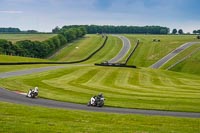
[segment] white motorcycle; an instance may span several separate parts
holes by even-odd
[[[103,97],[99,99],[97,98],[95,98],[95,100],[92,104],[90,99],[90,101],[89,101],[87,105],[89,106],[102,107],[104,106],[105,97],[104,99]]]
[[[34,87],[36,88],[32,90],[32,89],[29,90],[27,94],[27,97],[32,98],[36,98],[38,96],[39,90],[38,92],[38,87]]]

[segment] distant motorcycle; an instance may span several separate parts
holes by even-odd
[[[29,90],[26,96],[30,98],[36,98],[38,96],[39,90],[38,92],[38,87],[35,87],[32,91],[32,89]]]
[[[95,97],[94,99],[95,99],[93,103],[91,103],[91,100],[89,101],[87,105],[89,106],[102,107],[104,106],[105,97],[104,99],[103,97],[99,99],[100,98]]]

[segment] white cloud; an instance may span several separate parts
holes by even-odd
[[[23,13],[23,11],[19,11],[11,10],[5,10],[1,11],[0,9],[0,13],[11,14],[19,14]]]

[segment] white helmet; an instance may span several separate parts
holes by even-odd
[[[38,91],[38,87],[35,87],[35,90]]]

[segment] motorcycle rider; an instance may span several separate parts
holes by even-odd
[[[32,90],[31,88],[29,91],[27,95],[27,97],[32,97],[32,93],[33,95],[34,93],[38,95],[39,90],[38,87],[36,87]]]
[[[99,94],[92,97],[91,98],[87,105],[89,106],[93,106],[102,107],[104,105],[104,101],[105,99],[102,93],[99,93]]]
[[[32,89],[30,89],[27,95],[27,97],[31,97],[32,91]]]
[[[93,104],[94,104],[101,100],[101,98],[105,98],[104,97],[102,93],[99,93],[96,97],[96,94],[93,98],[92,96]],[[91,103],[92,103],[92,102],[91,101]]]
[[[104,97],[102,93],[99,93],[97,97],[97,100],[101,101],[100,100],[101,98],[105,98]]]
[[[91,105],[95,105],[95,101],[97,97],[96,95],[90,98],[92,99],[89,101],[91,101]]]
[[[38,87],[35,87],[33,91],[33,92],[38,94],[39,90]]]

